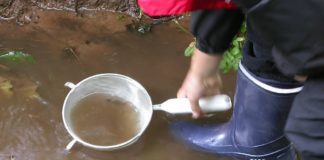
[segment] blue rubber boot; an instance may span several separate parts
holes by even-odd
[[[254,160],[295,160],[295,152],[291,144],[284,135],[284,127],[293,100],[295,96],[302,88],[299,84],[288,83],[284,84],[278,81],[259,78],[251,74],[241,65],[238,72],[233,114],[230,120],[227,123],[210,125],[195,124],[191,122],[176,122],[171,125],[171,130],[175,136],[194,148],[201,151],[213,153],[235,157],[239,159]]]

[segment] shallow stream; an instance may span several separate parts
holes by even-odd
[[[9,93],[0,92],[0,160],[107,160],[124,160],[128,159],[139,160],[225,160],[225,158],[195,151],[174,138],[170,133],[168,126],[173,121],[181,119],[190,119],[190,116],[172,116],[162,112],[155,112],[152,121],[142,137],[134,144],[122,150],[111,152],[101,152],[88,149],[79,145],[75,146],[71,152],[63,151],[71,139],[63,125],[61,114],[63,101],[69,89],[64,87],[64,83],[68,81],[76,83],[89,76],[100,73],[112,72],[126,75],[138,81],[148,90],[154,104],[162,102],[167,99],[175,97],[177,90],[180,86],[188,68],[190,59],[184,56],[183,51],[194,38],[190,35],[183,32],[173,23],[161,24],[154,27],[151,33],[144,35],[128,31],[124,25],[131,23],[131,18],[119,19],[118,15],[105,13],[80,17],[70,12],[44,11],[38,13],[40,19],[36,22],[21,26],[13,22],[0,22],[0,51],[20,50],[32,55],[37,62],[33,64],[12,64],[0,61],[0,81],[11,85]],[[223,77],[225,84],[223,91],[233,97],[235,79],[233,74],[228,74]],[[229,118],[230,113],[222,113],[203,121],[217,123],[225,121]],[[182,25],[186,26],[188,22],[184,20]]]

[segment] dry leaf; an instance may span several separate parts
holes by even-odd
[[[13,86],[10,80],[0,76],[0,93],[1,91],[4,95],[9,96],[9,97],[13,95],[13,90],[12,92]]]

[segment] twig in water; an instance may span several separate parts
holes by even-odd
[[[175,22],[175,23],[178,27],[179,28],[184,32],[188,34],[192,34],[190,32],[181,25],[177,19],[174,19],[171,21]]]
[[[0,69],[7,71],[11,70],[10,69],[10,68],[2,64],[0,64]]]
[[[12,154],[0,154],[0,157],[6,157],[10,160],[15,160],[15,156]]]
[[[79,63],[81,63],[80,59],[76,52],[74,48],[68,47],[69,48],[65,48],[64,51],[65,54],[70,57],[71,56]]]

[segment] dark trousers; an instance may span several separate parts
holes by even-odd
[[[285,128],[285,132],[288,138],[294,145],[299,152],[303,160],[324,160],[324,75],[321,77],[311,77],[305,82],[303,90],[295,97]]]
[[[324,160],[324,74],[317,77],[309,77],[307,81],[304,84],[304,88],[295,98],[286,124],[285,131],[287,137],[294,145],[300,154],[303,160]],[[284,75],[280,72],[271,56],[271,49],[263,47],[249,41],[247,41],[243,55],[242,63],[254,74],[267,79],[273,79],[285,82],[290,82],[294,83],[294,78]]]

